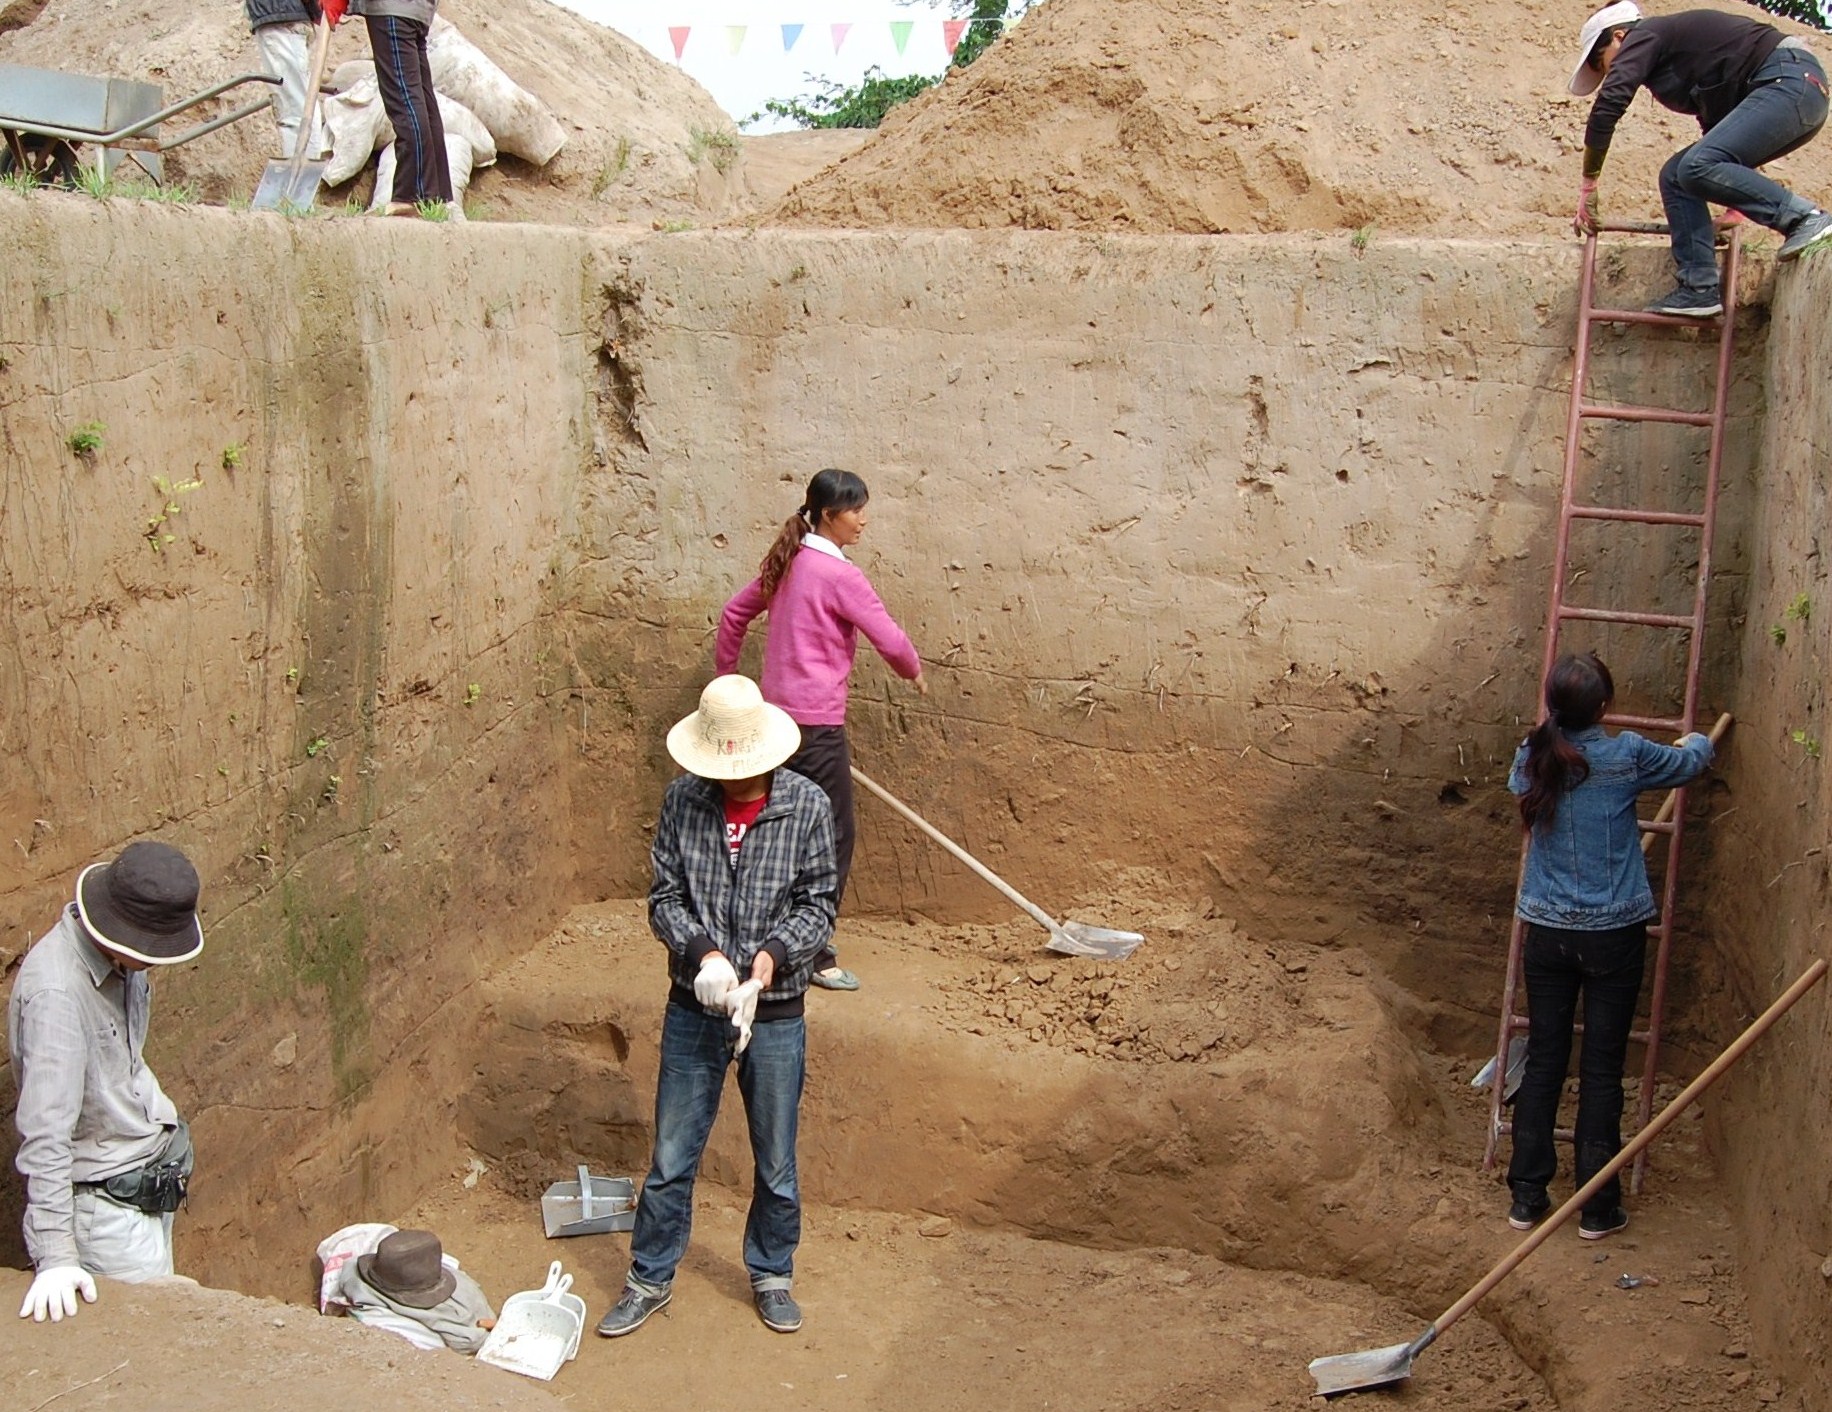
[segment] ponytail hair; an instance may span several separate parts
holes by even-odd
[[[791,568],[805,536],[820,529],[824,514],[862,508],[869,499],[868,489],[860,477],[848,471],[828,468],[818,472],[810,481],[803,504],[782,526],[760,566],[759,573],[760,586],[766,603],[772,598]]]
[[[1557,661],[1547,679],[1545,693],[1546,715],[1526,739],[1528,754],[1522,768],[1530,784],[1518,803],[1523,824],[1528,830],[1550,824],[1554,820],[1561,797],[1589,777],[1589,764],[1583,753],[1567,739],[1567,733],[1581,731],[1598,723],[1614,695],[1613,677],[1594,652],[1580,656],[1567,654]]]

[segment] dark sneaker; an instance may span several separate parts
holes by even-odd
[[[1550,1207],[1550,1200],[1541,1197],[1537,1202],[1526,1199],[1517,1199],[1513,1201],[1508,1216],[1508,1224],[1516,1231],[1529,1231],[1545,1216]]]
[[[1598,1240],[1606,1238],[1624,1229],[1629,1221],[1629,1215],[1622,1207],[1618,1206],[1608,1212],[1595,1215],[1586,1212],[1580,1217],[1579,1234],[1583,1240]]]
[[[1801,219],[1788,234],[1776,256],[1778,261],[1787,262],[1798,258],[1806,249],[1832,234],[1832,214],[1821,210],[1815,210]]]
[[[598,1324],[596,1331],[600,1336],[611,1338],[622,1336],[635,1331],[652,1315],[666,1306],[671,1301],[671,1292],[656,1296],[645,1295],[633,1288],[626,1286],[620,1298]]]
[[[1723,305],[1718,290],[1700,290],[1681,285],[1666,295],[1646,306],[1646,312],[1667,315],[1698,318],[1711,317],[1722,313]]]
[[[766,1327],[778,1333],[794,1333],[802,1327],[802,1311],[786,1289],[769,1289],[755,1294],[754,1300],[757,1313]]]

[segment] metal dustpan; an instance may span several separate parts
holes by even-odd
[[[314,127],[330,32],[328,21],[322,15],[317,23],[311,54],[306,102],[292,153],[287,160],[270,160],[266,164],[250,204],[252,209],[289,211],[303,213],[312,210],[329,159],[306,161],[305,151]]]
[[[1511,1099],[1517,1090],[1523,1078],[1528,1041],[1526,1035],[1521,1034],[1510,1037],[1503,1097],[1504,1101]],[[1495,1059],[1492,1055],[1471,1080],[1471,1087],[1479,1089],[1491,1087],[1495,1070]]]
[[[518,1374],[549,1381],[578,1348],[584,1321],[584,1302],[566,1291],[571,1279],[565,1276],[551,1293],[532,1299],[514,1297],[507,1301],[497,1322],[476,1355],[478,1360]]]
[[[591,1175],[585,1164],[577,1167],[577,1180],[553,1183],[542,1196],[541,1203],[545,1234],[550,1238],[633,1230],[635,1215],[635,1185],[631,1179]]]

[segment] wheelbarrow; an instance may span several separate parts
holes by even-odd
[[[0,63],[0,174],[26,174],[41,184],[73,184],[77,174],[80,146],[86,142],[100,149],[95,164],[101,175],[108,178],[122,159],[129,156],[156,182],[164,180],[161,154],[273,106],[271,94],[164,138],[157,135],[161,123],[247,83],[279,85],[280,79],[267,73],[247,73],[225,80],[175,104],[163,106],[164,91],[160,85]]]
[[[577,1180],[553,1183],[543,1195],[541,1201],[544,1228],[548,1238],[573,1236],[632,1230],[635,1222],[635,1184],[630,1178],[593,1177],[585,1164],[577,1167]]]

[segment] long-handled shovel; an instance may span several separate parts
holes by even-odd
[[[311,140],[327,56],[330,28],[328,20],[321,15],[316,27],[311,53],[305,106],[290,160],[275,159],[267,162],[251,202],[251,209],[264,210],[289,209],[303,214],[313,207],[321,180],[328,164],[326,160],[306,161],[306,152]]]
[[[851,769],[851,777],[979,876],[1051,934],[1045,949],[1063,954],[1110,959],[1125,959],[1145,940],[1141,933],[1098,927],[1076,921],[1058,922],[861,771]]]
[[[1788,1009],[1827,974],[1827,961],[1817,961],[1609,1162],[1411,1343],[1315,1359],[1307,1366],[1318,1385],[1318,1395],[1325,1396],[1378,1387],[1404,1380],[1411,1375],[1413,1359],[1524,1261],[1608,1181],[1645,1149],[1660,1133],[1728,1070]]]

